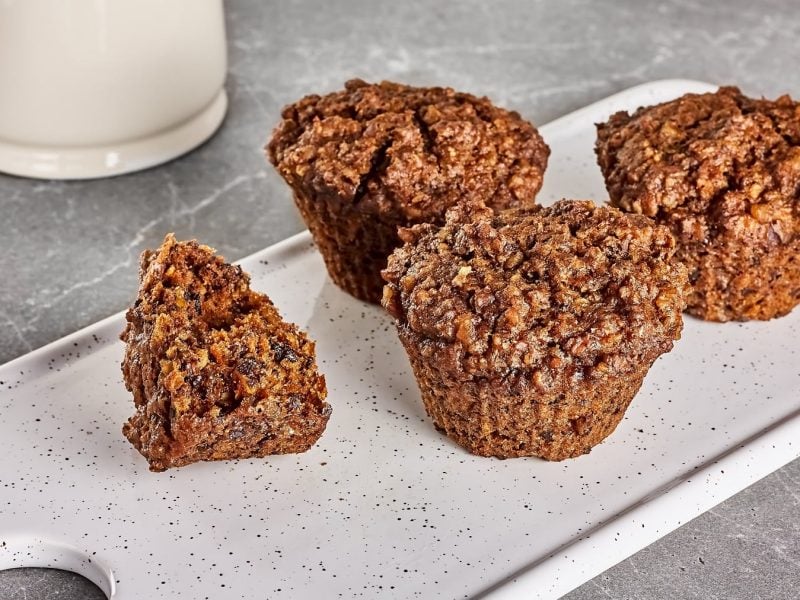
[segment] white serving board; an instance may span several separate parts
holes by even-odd
[[[122,315],[117,315],[0,367],[0,445],[0,567],[50,566],[84,573],[116,600],[282,598],[550,598],[566,592],[798,456],[800,379],[800,310],[775,322],[719,325],[687,318],[683,337],[672,352],[657,361],[616,433],[587,456],[557,464],[531,459],[499,460],[472,456],[435,431],[425,413],[389,316],[344,294],[330,282],[306,232],[240,262],[253,277],[254,288],[268,293],[286,316],[308,330],[317,341],[319,364],[326,376],[333,413],[322,440],[306,454],[236,462],[198,464],[156,475],[123,437],[119,429],[134,408],[120,376]],[[540,128],[553,151],[541,198],[545,204],[561,197],[605,199],[604,187],[593,157],[594,125],[612,112],[712,88],[708,84],[670,79],[634,87]]]

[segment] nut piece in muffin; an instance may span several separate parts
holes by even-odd
[[[683,266],[670,260],[676,244],[668,230],[639,215],[627,215],[612,207],[595,207],[591,201],[561,201],[548,208],[511,209],[496,214],[478,207],[471,215],[461,206],[449,211],[445,226],[419,225],[400,232],[405,243],[389,257],[383,304],[395,318],[399,336],[407,352],[427,410],[436,427],[474,454],[504,458],[530,456],[559,460],[584,454],[614,431],[656,357],[670,350],[682,331],[683,292],[687,277]]]
[[[612,203],[623,210],[643,214],[670,228],[678,243],[676,257],[687,267],[691,288],[687,296],[687,312],[711,321],[769,319],[789,313],[800,301],[800,106],[786,95],[774,101],[750,99],[733,87],[722,87],[716,93],[690,94],[669,102],[639,109],[631,115],[621,111],[599,126],[596,151]]]
[[[385,267],[388,254],[400,243],[396,228],[426,222],[442,224],[446,209],[465,198],[485,202],[494,209],[531,205],[541,185],[550,150],[532,125],[515,113],[493,106],[488,99],[460,93],[448,88],[420,88],[386,82],[372,85],[355,79],[346,83],[344,90],[324,96],[311,95],[283,109],[282,118],[267,147],[269,159],[291,188],[300,212],[322,254],[332,280],[351,295],[369,302],[380,303],[383,285],[380,271]]]
[[[249,277],[240,267],[227,264],[209,248],[194,241],[177,242],[171,233],[157,251],[145,251],[141,258],[139,296],[127,315],[127,326],[120,338],[127,343],[122,369],[127,389],[133,393],[136,411],[124,426],[123,433],[149,463],[154,472],[199,461],[235,459],[305,451],[316,442],[324,430],[331,410],[326,401],[326,382],[315,366],[314,343],[294,325],[284,322],[267,296],[250,290]]]

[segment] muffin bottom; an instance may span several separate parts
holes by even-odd
[[[424,405],[436,428],[475,455],[505,458],[534,456],[554,462],[586,454],[615,430],[631,401],[639,390],[652,362],[640,365],[627,372],[604,376],[590,383],[585,380],[571,388],[541,393],[530,385],[519,391],[511,389],[507,383],[495,380],[461,381],[436,368],[429,358],[423,357],[407,333],[400,331],[400,337],[409,356],[412,368],[418,383]]]
[[[680,246],[674,258],[683,263],[688,269],[691,285],[687,295],[686,312],[702,319],[717,322],[757,320],[767,320],[783,316],[792,311],[800,302],[800,239],[796,239],[785,246],[777,247],[769,251],[757,254],[743,241],[729,244],[730,249],[709,247],[697,248]]]
[[[386,267],[388,255],[401,243],[397,235],[397,224],[386,223],[370,212],[357,206],[348,206],[336,198],[320,197],[310,198],[301,193],[294,193],[295,202],[323,258],[330,278],[337,286],[358,299],[379,305],[382,296],[384,283],[380,271]]]

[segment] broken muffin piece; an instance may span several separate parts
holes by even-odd
[[[268,297],[249,289],[249,277],[240,267],[225,263],[212,249],[195,241],[177,242],[171,233],[157,251],[144,251],[140,267],[140,287],[137,300],[126,316],[128,325],[120,337],[127,345],[122,367],[126,388],[133,393],[136,411],[123,428],[124,435],[148,461],[154,472],[199,461],[235,459],[305,451],[315,443],[324,430],[332,408],[324,401],[327,393],[324,377],[316,369],[314,343],[293,324],[285,323]]]

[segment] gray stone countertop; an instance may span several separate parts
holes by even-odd
[[[218,135],[193,153],[158,168],[117,178],[80,182],[37,181],[0,176],[0,362],[6,361],[126,307],[135,294],[138,255],[143,248],[157,246],[166,232],[204,241],[233,261],[303,229],[285,185],[265,162],[260,151],[284,104],[308,93],[334,90],[348,78],[389,79],[424,85],[440,84],[491,97],[497,104],[513,108],[540,124],[635,84],[673,76],[740,85],[746,93],[771,97],[788,92],[800,97],[800,8],[795,0],[727,1],[690,0],[593,2],[589,0],[388,2],[357,0],[339,2],[228,0],[226,6],[229,43],[229,113]],[[800,461],[795,461],[575,590],[567,598],[796,598],[800,567]],[[79,578],[33,570],[0,573],[0,598],[103,598]]]

